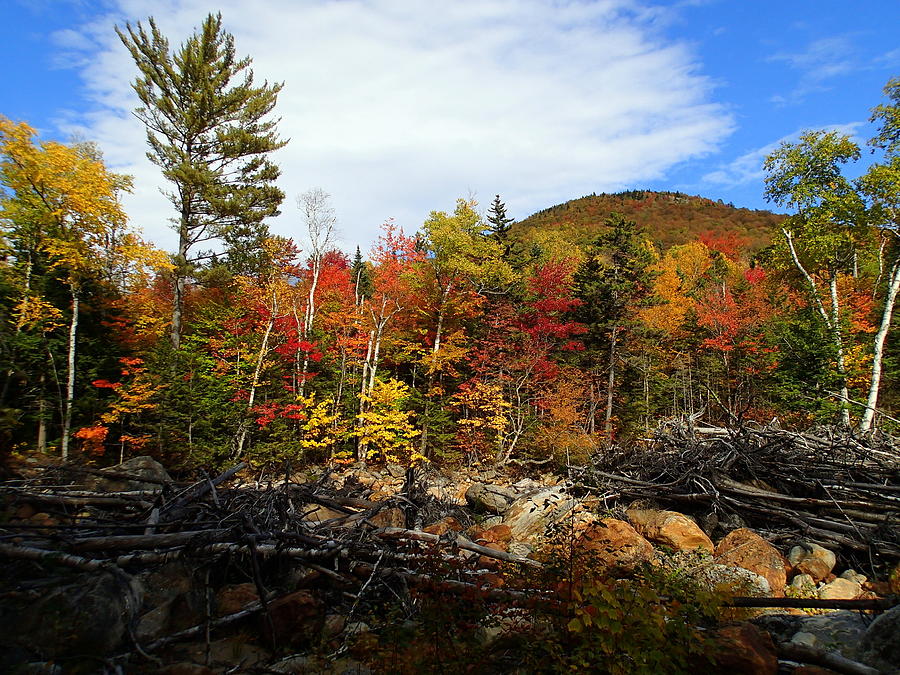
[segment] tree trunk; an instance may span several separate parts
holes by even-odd
[[[76,343],[79,309],[79,297],[77,289],[73,286],[71,290],[72,303],[72,314],[69,331],[67,361],[67,378],[66,397],[64,409],[61,445],[61,453],[64,460],[68,459],[69,436],[72,418],[72,409],[74,398]]]
[[[38,423],[37,446],[38,452],[45,454],[47,447],[47,422],[46,417],[45,380],[45,374],[41,372],[40,381],[40,385],[38,405]]]
[[[837,271],[832,272],[829,284],[831,296],[831,316],[826,310],[817,287],[812,277],[803,265],[796,252],[792,235],[786,228],[781,229],[788,245],[791,256],[796,268],[800,271],[809,286],[810,294],[819,313],[830,332],[837,356],[837,370],[841,385],[841,422],[846,426],[850,425],[849,408],[849,394],[847,384],[843,340],[840,323],[839,300],[837,285]]]
[[[179,230],[179,237],[178,254],[173,272],[174,276],[174,291],[172,315],[172,322],[170,336],[172,346],[175,351],[180,350],[187,269],[187,257],[190,244],[188,223],[189,215],[187,211],[183,209],[181,217],[181,222]]]
[[[435,338],[432,350],[431,366],[429,370],[426,391],[420,441],[420,454],[426,457],[430,457],[427,451],[428,421],[428,417],[431,407],[430,393],[433,387],[439,352],[445,315],[445,309],[446,303],[452,288],[452,281],[443,290],[438,310]]]
[[[900,261],[896,261],[892,267],[883,309],[881,323],[874,339],[874,352],[871,378],[866,407],[860,422],[860,430],[864,432],[871,430],[878,401],[883,364],[883,358],[884,348],[891,324],[893,310],[897,295],[900,290]]]
[[[609,362],[609,368],[607,384],[607,403],[605,417],[604,432],[608,439],[611,439],[612,429],[612,416],[615,380],[615,365],[617,346],[617,340],[618,326],[613,326],[610,343]]]
[[[833,272],[829,282],[832,307],[832,332],[837,354],[837,368],[840,379],[840,393],[842,398],[841,413],[841,423],[846,427],[850,427],[849,400],[849,392],[847,383],[846,366],[844,351],[843,337],[840,324],[839,303],[837,284],[837,273]]]
[[[274,318],[277,311],[277,303],[273,298],[273,310],[267,325],[260,348],[254,370],[253,378],[251,384],[245,417],[241,422],[235,446],[235,457],[240,456],[246,439],[248,424],[248,418],[255,402],[255,394],[258,387],[263,364],[268,350],[268,343],[274,324]]]

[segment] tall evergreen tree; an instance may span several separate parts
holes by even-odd
[[[612,214],[604,223],[609,229],[592,243],[587,252],[587,258],[580,266],[574,276],[576,296],[583,303],[575,313],[578,320],[587,326],[588,332],[584,339],[589,356],[600,362],[607,361],[606,404],[604,430],[608,436],[612,431],[614,393],[617,385],[617,369],[623,337],[633,325],[634,308],[652,303],[653,294],[652,285],[653,275],[649,269],[655,258],[651,244],[637,224],[619,214]]]
[[[505,204],[501,200],[500,195],[496,195],[487,214],[487,220],[489,224],[490,235],[496,240],[502,242],[506,239],[514,219],[507,217],[506,208]]]
[[[197,264],[212,254],[196,250],[199,244],[222,238],[233,249],[262,238],[265,217],[277,215],[285,194],[274,184],[281,171],[267,156],[287,143],[276,135],[277,119],[270,117],[282,84],[254,86],[250,57],[236,59],[233,37],[223,30],[221,14],[209,15],[197,31],[174,53],[151,17],[148,33],[141,24],[115,30],[137,64],[140,74],[132,85],[142,104],[134,113],[146,125],[150,160],[159,166],[174,187],[167,195],[179,214],[176,223],[179,239],[175,262],[171,342],[176,350],[180,345],[185,286]]]

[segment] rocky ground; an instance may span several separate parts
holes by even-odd
[[[431,471],[357,465],[259,481],[245,466],[215,478],[179,485],[151,458],[136,458],[104,472],[81,473],[74,467],[22,465],[19,477],[2,484],[0,619],[0,668],[7,672],[307,673],[423,672],[422,660],[402,651],[423,638],[428,593],[479,604],[486,611],[464,628],[444,617],[442,641],[453,645],[455,664],[465,663],[470,648],[475,672],[532,672],[540,669],[519,659],[509,645],[510,634],[536,635],[539,602],[557,603],[558,589],[540,588],[533,580],[561,561],[569,563],[568,579],[586,573],[627,580],[629,570],[656,569],[710,591],[727,604],[760,607],[722,610],[720,624],[696,628],[716,646],[716,664],[690,667],[695,672],[895,673],[900,663],[900,574],[892,555],[839,546],[803,532],[752,527],[737,510],[726,511],[703,499],[674,511],[659,499],[622,497],[622,490],[584,480],[586,475],[493,470]],[[394,661],[384,659],[385,645],[408,628],[409,644],[393,644]],[[430,652],[434,673],[443,670],[440,644]],[[607,672],[598,660],[582,670]],[[457,640],[456,630],[466,630],[473,642]]]

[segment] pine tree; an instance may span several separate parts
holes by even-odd
[[[614,212],[605,222],[609,230],[598,237],[587,250],[587,258],[579,267],[574,276],[576,297],[583,302],[575,313],[576,318],[589,328],[584,340],[588,358],[607,361],[606,404],[604,430],[607,435],[612,433],[613,403],[617,382],[617,369],[623,338],[634,322],[632,315],[636,306],[646,306],[653,303],[652,287],[653,273],[648,269],[654,261],[652,245],[636,223]]]
[[[180,346],[185,286],[197,264],[212,254],[196,251],[199,244],[222,238],[234,249],[264,238],[264,218],[276,215],[285,194],[274,184],[281,170],[268,159],[268,154],[287,144],[276,133],[277,120],[270,117],[282,84],[254,86],[250,57],[236,60],[233,37],[223,30],[221,14],[207,16],[201,28],[174,53],[151,17],[148,32],[139,24],[116,30],[141,72],[132,85],[142,104],[134,113],[146,125],[150,160],[159,166],[174,187],[167,195],[179,214],[176,223],[179,239],[174,276],[175,293],[172,317],[171,338],[174,349]]]
[[[505,204],[501,201],[500,196],[496,195],[487,215],[487,220],[490,225],[489,229],[491,238],[492,237],[499,242],[504,242],[515,219],[507,218],[506,208]]]

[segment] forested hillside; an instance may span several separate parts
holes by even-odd
[[[632,190],[611,194],[593,194],[550,207],[529,216],[516,224],[515,231],[526,238],[531,231],[549,228],[562,230],[568,239],[585,244],[598,233],[598,229],[611,214],[619,213],[636,222],[661,250],[705,237],[732,240],[735,246],[751,253],[758,251],[771,243],[775,228],[784,220],[785,216],[766,211],[746,209],[701,197],[675,192],[658,192],[646,190]]]

